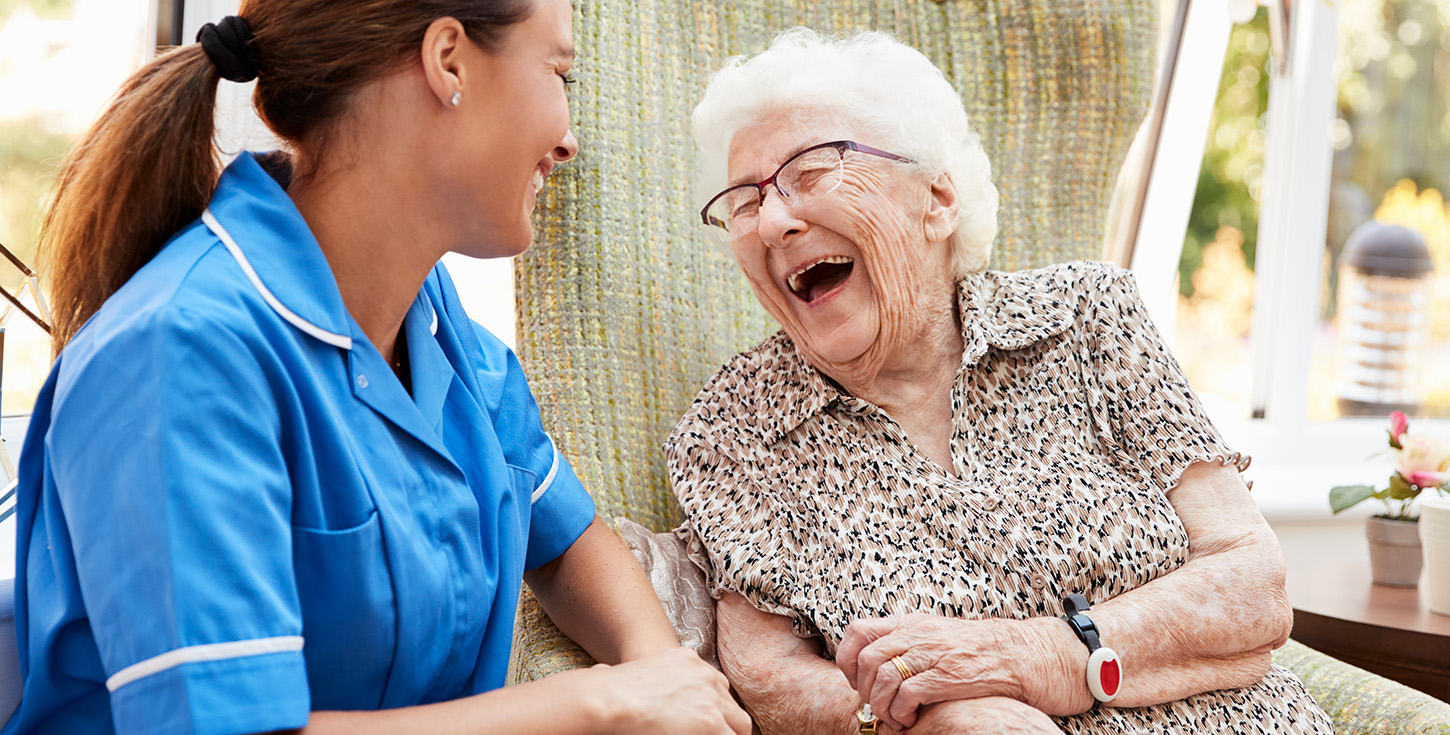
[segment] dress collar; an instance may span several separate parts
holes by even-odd
[[[873,405],[844,392],[815,367],[811,366],[785,333],[779,332],[761,344],[740,355],[719,372],[692,409],[693,427],[741,461],[764,451],[820,411],[833,407],[856,414],[873,410]],[[1021,349],[1065,331],[1076,319],[1073,294],[1073,264],[1013,273],[987,272],[968,275],[956,284],[964,347],[961,370],[971,369],[990,348],[1002,350]]]

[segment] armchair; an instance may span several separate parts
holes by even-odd
[[[578,87],[571,94],[580,156],[559,171],[541,197],[536,214],[537,246],[517,261],[519,353],[540,401],[544,422],[607,518],[625,517],[661,532],[682,520],[669,486],[660,445],[699,390],[722,362],[775,330],[726,252],[710,244],[693,217],[699,198],[693,190],[694,153],[688,118],[709,77],[731,55],[758,52],[780,29],[803,24],[824,32],[869,29],[890,31],[934,60],[959,90],[994,165],[1002,206],[992,268],[1010,270],[1101,256],[1108,203],[1123,157],[1148,105],[1153,79],[1157,0],[922,0],[810,2],[669,0],[577,0],[575,21]],[[593,661],[555,630],[526,589],[515,631],[513,681],[526,681]],[[1309,667],[1323,657],[1305,648],[1294,659]],[[1331,674],[1325,692],[1347,678]],[[1356,729],[1347,719],[1342,733],[1382,731]]]

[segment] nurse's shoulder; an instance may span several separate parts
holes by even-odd
[[[270,333],[278,331],[274,314],[216,235],[198,219],[166,243],[160,252],[110,297],[68,344],[55,368],[59,371],[56,402],[65,402],[69,389],[83,373],[99,372],[109,376],[108,381],[123,391],[127,381],[174,378],[176,373],[202,362],[231,364],[238,370],[254,370],[265,355],[276,352]],[[132,368],[144,364],[157,374],[148,376]],[[197,351],[211,352],[213,359],[195,360]]]

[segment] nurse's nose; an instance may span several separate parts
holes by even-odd
[[[554,149],[551,153],[553,160],[557,163],[562,163],[571,159],[577,155],[579,147],[577,141],[571,131],[566,131],[565,137]]]

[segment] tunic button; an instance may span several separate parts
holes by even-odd
[[[983,501],[983,509],[988,512],[992,512],[997,510],[999,506],[999,502],[997,498],[993,496],[988,496]]]
[[[1046,588],[1048,584],[1048,580],[1045,575],[1041,573],[1037,573],[1031,578],[1030,583],[1033,588],[1040,590]]]
[[[356,384],[359,389],[366,389],[369,385],[369,381],[365,374],[358,374],[356,378]]]

